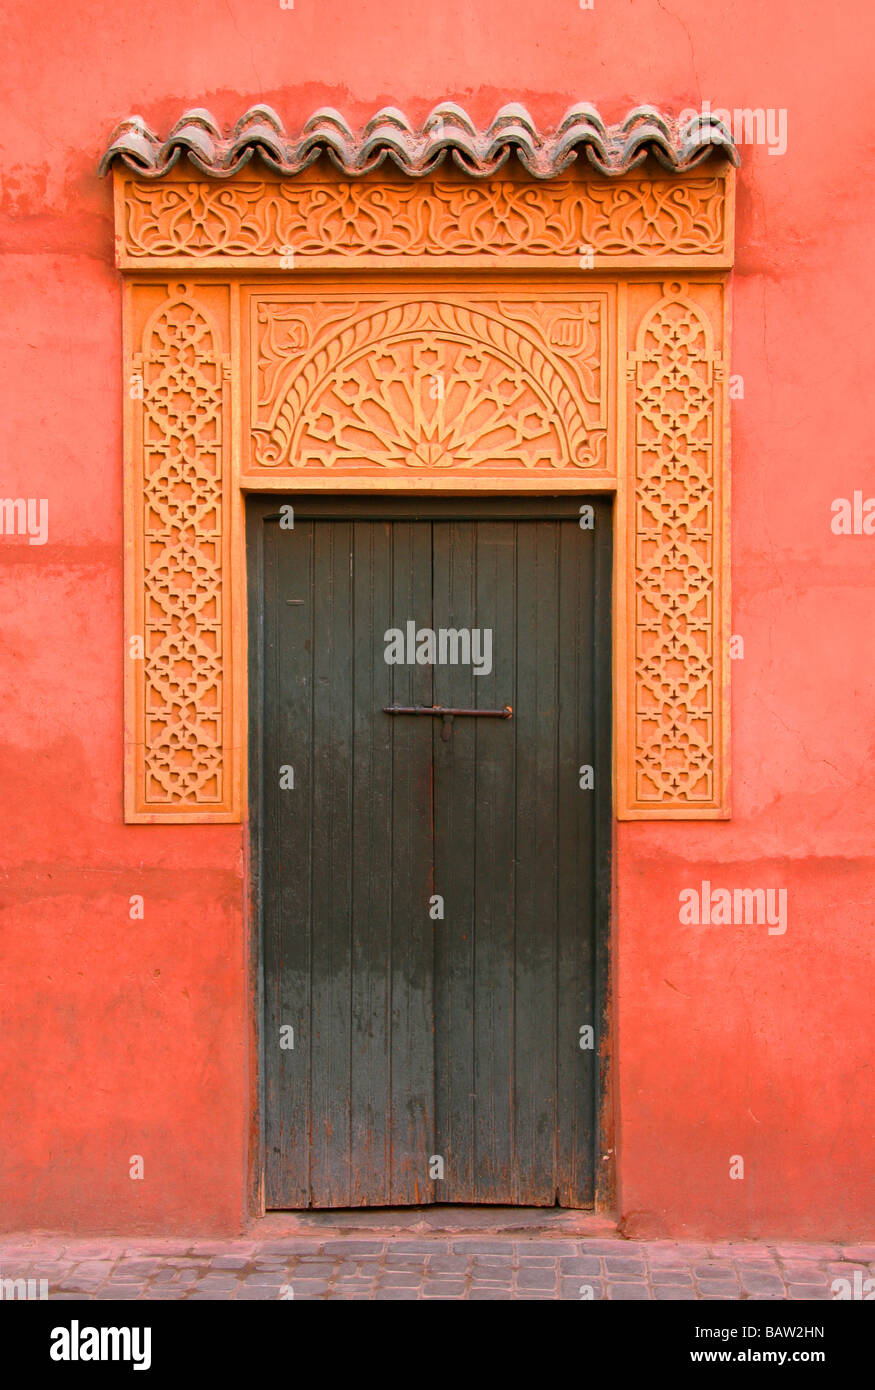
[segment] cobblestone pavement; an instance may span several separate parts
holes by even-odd
[[[0,1278],[47,1280],[49,1299],[76,1300],[370,1299],[375,1300],[465,1299],[756,1300],[825,1300],[833,1298],[832,1281],[843,1276],[854,1287],[854,1272],[860,1270],[863,1282],[875,1275],[875,1244],[851,1246],[802,1244],[638,1242],[621,1239],[541,1238],[516,1232],[489,1236],[446,1234],[417,1237],[379,1232],[327,1237],[315,1233],[260,1240],[109,1239],[88,1241],[38,1236],[0,1238]],[[10,1286],[3,1284],[4,1298],[14,1296]]]

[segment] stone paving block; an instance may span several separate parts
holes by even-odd
[[[644,1283],[633,1283],[629,1282],[617,1283],[608,1282],[606,1286],[607,1298],[612,1301],[645,1301],[650,1299],[651,1295],[650,1288]]]
[[[858,1261],[864,1263],[875,1262],[875,1244],[859,1244],[855,1245],[847,1245],[842,1247],[842,1255],[844,1260],[854,1262]]]
[[[39,1257],[47,1261],[61,1260],[65,1254],[65,1247],[60,1244],[47,1243],[44,1245],[36,1240],[34,1243],[14,1244],[8,1244],[0,1243],[0,1268],[13,1264],[17,1261],[32,1258],[38,1252]]]
[[[594,1275],[598,1276],[601,1272],[601,1262],[599,1258],[572,1257],[568,1258],[563,1257],[559,1261],[559,1268],[562,1275]]]
[[[564,1256],[573,1257],[577,1255],[578,1245],[575,1241],[552,1240],[532,1240],[520,1241],[518,1248],[520,1254],[543,1256],[548,1256],[553,1259]]]
[[[428,1256],[426,1263],[426,1269],[429,1275],[436,1273],[451,1273],[458,1274],[466,1272],[469,1264],[468,1260],[465,1256],[445,1255]]]
[[[327,1240],[323,1247],[323,1254],[332,1255],[382,1255],[388,1243],[392,1248],[396,1248],[395,1240],[390,1243],[383,1240]]]
[[[241,1301],[275,1301],[278,1297],[278,1286],[247,1286],[241,1285],[237,1291],[236,1297]],[[300,1295],[296,1286],[295,1290],[295,1300],[320,1296],[328,1287],[327,1283],[317,1290],[311,1286],[306,1293],[302,1291]]]
[[[94,1296],[95,1300],[106,1301],[128,1301],[137,1299],[141,1296],[142,1287],[127,1285],[104,1285]]]
[[[671,1242],[660,1242],[644,1247],[647,1259],[652,1267],[668,1265],[687,1266],[694,1261],[701,1262],[709,1257],[709,1248],[705,1246],[684,1246]]]
[[[654,1300],[661,1301],[697,1301],[697,1296],[692,1288],[660,1285],[654,1287],[652,1291]]]
[[[844,1277],[853,1280],[853,1273],[858,1270],[864,1279],[868,1276],[868,1269],[860,1262],[851,1262],[835,1261],[826,1263],[826,1272],[830,1278],[839,1277]]]
[[[758,1277],[765,1277],[782,1278],[781,1266],[775,1261],[761,1260],[763,1261],[736,1261],[734,1267],[739,1276],[750,1275]]]
[[[422,1298],[443,1298],[454,1299],[461,1298],[466,1290],[464,1281],[449,1282],[425,1280],[421,1286]]]
[[[393,1240],[392,1249],[396,1255],[452,1255],[453,1251],[449,1247],[449,1240]]]
[[[374,1296],[376,1301],[399,1300],[412,1301],[416,1301],[418,1297],[418,1291],[412,1288],[408,1289],[402,1288],[378,1288]]]
[[[518,1289],[551,1289],[555,1287],[557,1276],[555,1270],[551,1269],[521,1269],[517,1272],[516,1283]]]
[[[771,1246],[749,1242],[735,1242],[713,1247],[713,1252],[721,1258],[730,1258],[736,1261],[744,1261],[749,1260],[774,1262],[775,1253]]]
[[[254,1250],[249,1252],[249,1259],[255,1258],[255,1255],[273,1255],[278,1259],[287,1259],[293,1255],[311,1255],[318,1260],[323,1254],[323,1240],[308,1240],[299,1237],[298,1240],[268,1240]]]
[[[817,1284],[809,1285],[788,1283],[787,1288],[788,1298],[796,1300],[826,1301],[831,1300],[833,1296],[828,1286],[823,1284]]]
[[[809,1244],[798,1242],[777,1244],[774,1248],[775,1254],[782,1259],[787,1260],[812,1261],[823,1261],[837,1258],[839,1254],[839,1247],[828,1244]]]
[[[501,1240],[477,1240],[477,1238],[469,1238],[469,1240],[452,1240],[452,1255],[508,1255],[508,1248],[513,1246],[511,1241]]]
[[[601,1280],[562,1276],[559,1282],[559,1290],[560,1296],[563,1300],[592,1301],[602,1301],[604,1294],[604,1288]],[[591,1290],[591,1299],[588,1293],[584,1296],[582,1289]]]
[[[189,1254],[194,1257],[207,1259],[229,1253],[253,1256],[257,1253],[269,1254],[276,1245],[282,1245],[286,1242],[242,1240],[235,1239],[223,1241],[198,1241],[192,1242],[176,1251],[177,1254]]]
[[[468,1295],[469,1301],[508,1301],[512,1298],[510,1291],[505,1289],[476,1287],[471,1289]]]
[[[130,1245],[126,1237],[120,1244],[120,1255],[127,1256],[130,1252],[137,1258],[162,1258],[188,1255],[193,1251],[193,1242],[189,1239],[152,1238],[143,1240],[142,1244]],[[234,1239],[222,1243],[222,1249],[242,1253],[244,1247],[255,1247],[255,1243]]]
[[[92,1259],[113,1261],[119,1257],[121,1250],[117,1243],[106,1241],[97,1242],[83,1241],[72,1241],[67,1244],[65,1252],[71,1263],[79,1263],[85,1260]]]
[[[822,1265],[792,1261],[786,1261],[783,1266],[783,1275],[788,1282],[801,1283],[814,1283],[826,1280],[826,1272]]]
[[[769,1274],[752,1273],[744,1269],[741,1273],[741,1282],[744,1289],[752,1294],[781,1294],[784,1290],[783,1282],[779,1277]]]
[[[606,1256],[605,1261],[605,1269],[610,1274],[632,1274],[644,1277],[645,1271],[645,1263],[642,1259],[614,1256]]]
[[[382,1288],[418,1287],[421,1282],[421,1276],[415,1272],[395,1271],[388,1271],[377,1280],[377,1287]]]
[[[585,1256],[602,1255],[617,1255],[621,1256],[640,1255],[643,1247],[637,1243],[633,1244],[619,1239],[613,1240],[583,1239],[579,1242],[578,1253]]]
[[[693,1283],[692,1274],[686,1271],[669,1269],[670,1270],[653,1270],[650,1275],[650,1281],[653,1286],[679,1286],[692,1287]]]

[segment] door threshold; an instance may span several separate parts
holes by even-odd
[[[354,1234],[403,1232],[421,1235],[516,1233],[520,1235],[563,1236],[622,1240],[615,1217],[593,1211],[551,1207],[525,1207],[430,1205],[418,1207],[369,1208],[270,1211],[248,1223],[247,1235],[260,1240],[296,1235],[328,1236]]]

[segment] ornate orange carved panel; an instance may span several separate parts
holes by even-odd
[[[127,313],[138,347],[129,360],[128,571],[128,774],[126,796],[128,818],[233,818],[239,814],[232,729],[228,408],[231,370],[228,350],[228,290],[178,283],[131,287]]]
[[[265,474],[285,476],[297,486],[328,470],[359,475],[416,474],[544,475],[578,487],[581,473],[602,478],[615,476],[613,439],[609,440],[609,386],[614,372],[608,345],[613,296],[606,290],[579,296],[532,298],[515,289],[500,297],[470,288],[464,297],[443,287],[427,292],[338,297],[316,292],[262,291],[251,294],[244,352],[248,357],[244,481],[262,482]]]
[[[259,266],[279,270],[294,256],[298,265],[374,262],[428,263],[444,257],[475,264],[544,262],[576,266],[582,252],[592,258],[592,268],[671,265],[679,259],[691,267],[729,264],[732,253],[732,207],[725,172],[679,178],[558,179],[536,184],[519,176],[473,182],[438,178],[423,180],[345,179],[328,169],[317,181],[306,175],[291,180],[238,178],[228,183],[175,176],[156,183],[117,173],[118,223],[118,264],[123,268]]]
[[[676,818],[722,807],[726,790],[725,735],[728,718],[727,694],[728,588],[722,581],[727,561],[726,519],[729,503],[722,465],[726,403],[722,287],[673,281],[660,285],[636,285],[629,290],[631,352],[627,360],[629,407],[630,559],[626,574],[628,624],[625,677],[628,701],[624,737],[634,756],[624,770],[626,810],[670,812]]]
[[[711,818],[727,815],[728,660],[727,323],[724,280],[732,245],[731,171],[685,178],[559,179],[534,186],[522,179],[385,181],[245,178],[219,183],[176,176],[151,183],[117,173],[119,260],[132,274],[126,291],[127,637],[142,639],[142,657],[127,657],[127,818],[140,821],[239,820],[244,808],[246,653],[241,508],[245,489],[607,491],[616,493],[615,680],[616,807],[619,818]],[[578,257],[581,244],[596,249],[594,262]]]

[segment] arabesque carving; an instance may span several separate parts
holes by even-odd
[[[252,461],[257,469],[443,469],[487,471],[561,469],[607,471],[607,366],[604,356],[606,298],[603,294],[557,306],[492,303],[469,307],[450,298],[348,303],[339,321],[310,298],[254,299],[256,391],[252,409]]]
[[[228,710],[225,630],[228,616],[226,551],[228,526],[224,494],[226,381],[231,369],[210,314],[188,285],[178,285],[149,317],[142,334],[142,351],[132,358],[133,380],[142,382],[132,408],[141,410],[135,548],[140,568],[137,580],[142,659],[132,659],[135,689],[134,785],[128,792],[136,813],[228,810],[233,802],[228,763]]]
[[[151,182],[117,171],[119,262],[132,272],[126,291],[126,362],[142,396],[127,401],[127,637],[143,639],[143,658],[128,660],[126,815],[132,821],[224,821],[240,819],[247,692],[241,503],[242,489],[601,491],[616,492],[616,807],[619,818],[711,818],[727,815],[726,325],[723,280],[732,255],[732,171],[710,168],[694,177],[563,178],[532,185],[523,178],[317,179],[167,177]],[[161,272],[185,265],[184,283]],[[306,276],[308,257],[321,273]]]
[[[626,178],[615,181],[575,178],[532,184],[506,178],[469,183],[436,179],[421,182],[236,180],[229,184],[189,179],[156,183],[125,177],[120,262],[129,267],[149,261],[166,265],[233,263],[243,258],[273,268],[295,256],[299,264],[315,258],[466,257],[505,260],[521,257],[567,257],[575,266],[582,252],[600,263],[659,261],[666,257],[722,260],[730,253],[725,176],[689,177],[685,180]]]
[[[690,295],[690,287],[677,282],[665,286],[663,296],[643,317],[628,364],[635,402],[634,421],[634,661],[630,683],[634,691],[634,725],[630,742],[635,754],[631,789],[634,805],[693,810],[721,803],[722,644],[720,640],[720,575],[714,557],[722,523],[722,500],[714,461],[722,416],[723,355],[715,346],[715,328]]]

